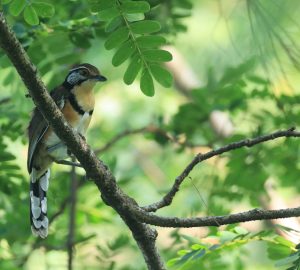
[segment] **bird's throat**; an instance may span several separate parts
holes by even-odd
[[[85,82],[78,86],[75,86],[72,92],[79,106],[86,112],[88,112],[94,109],[95,101],[95,99],[93,91],[93,87],[95,86],[95,82]]]

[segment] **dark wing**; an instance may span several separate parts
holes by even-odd
[[[27,161],[27,168],[29,173],[30,173],[32,169],[32,165],[33,157],[37,148],[37,147],[43,136],[46,132],[48,130],[49,126],[48,122],[46,121],[41,113],[38,109],[39,108],[35,108],[30,122],[28,128],[29,143]],[[68,94],[68,90],[66,89],[62,86],[60,86],[51,91],[50,95],[53,99],[59,108],[62,109],[64,106],[65,100]]]

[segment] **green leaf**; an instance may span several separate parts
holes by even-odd
[[[1,4],[4,5],[9,3],[13,0],[1,0]]]
[[[281,259],[277,261],[276,260],[275,266],[277,267],[286,266],[291,264],[298,260],[300,255],[297,253],[295,253],[285,258]]]
[[[91,12],[97,12],[101,9],[101,5],[100,5],[98,0],[88,0],[88,2],[90,9]]]
[[[101,19],[99,20],[108,21],[120,15],[120,13],[118,9],[116,8],[118,7],[112,7],[101,11],[98,13],[98,17]]]
[[[150,69],[152,74],[156,81],[166,88],[171,87],[173,82],[173,78],[169,71],[168,71],[164,68],[158,65],[150,65]]]
[[[111,32],[113,31],[121,25],[122,21],[122,17],[120,16],[114,18],[106,24],[105,29],[106,32]]]
[[[0,156],[0,159],[1,163],[5,161],[11,161],[16,159],[15,156],[10,153],[6,152],[2,152]]]
[[[10,4],[9,9],[10,14],[14,16],[18,16],[23,10],[26,4],[26,0],[15,0]]]
[[[137,38],[136,37],[136,41],[139,47],[144,48],[149,48],[158,47],[165,44],[166,43],[166,39],[165,38],[161,36],[156,36],[150,35],[148,36],[141,36]]]
[[[130,40],[126,42],[117,50],[112,59],[112,63],[114,66],[118,66],[122,64],[125,61],[133,54],[135,50],[135,46],[132,42],[131,40]]]
[[[101,10],[107,9],[111,7],[115,6],[115,1],[109,0],[97,0],[97,1],[99,4],[101,8]]]
[[[125,73],[123,78],[124,82],[128,85],[132,84],[135,79],[137,76],[142,66],[142,61],[139,56],[140,55],[135,55],[131,60],[131,61]]]
[[[150,11],[150,6],[148,2],[142,1],[127,1],[129,2],[124,2],[121,7],[122,11],[129,14],[140,13],[145,13],[149,11]]]
[[[126,14],[125,18],[126,16],[126,18],[129,22],[133,22],[140,21],[145,19],[145,15],[142,13],[137,13],[135,14]]]
[[[142,21],[136,22],[132,24],[131,25],[131,29],[133,33],[138,34],[144,34],[156,32],[160,30],[161,28],[160,24],[156,21],[149,20],[146,20]]]
[[[149,69],[144,68],[141,78],[140,85],[140,87],[142,91],[145,95],[150,97],[154,96],[155,90],[154,92],[154,87],[153,80],[148,70]]]
[[[4,172],[11,171],[18,171],[20,168],[16,165],[15,164],[1,163],[0,166],[1,171],[6,171]]]
[[[53,16],[55,12],[54,6],[52,4],[41,2],[36,2],[32,4],[32,5],[36,11],[39,17],[45,18],[49,18]]]
[[[147,50],[143,51],[143,54],[145,58],[147,61],[160,62],[167,62],[172,60],[172,56],[170,52],[163,50],[156,49],[152,50]]]
[[[27,23],[31,25],[35,25],[39,24],[39,19],[36,12],[34,8],[30,5],[31,6],[27,6],[24,10],[24,18]]]
[[[92,12],[98,12],[102,10],[108,9],[114,6],[115,6],[115,1],[101,0],[88,0],[88,3]]]
[[[240,235],[244,235],[249,233],[248,232],[244,227],[236,226],[234,229],[234,231]]]
[[[106,49],[109,50],[114,48],[122,44],[122,43],[128,39],[129,33],[129,32],[128,28],[124,27],[121,27],[110,35],[104,44]]]
[[[268,257],[273,260],[276,260],[287,257],[288,256],[291,254],[291,248],[288,247],[283,245],[272,243],[268,243],[267,248],[268,253]]]
[[[87,48],[91,47],[91,43],[89,39],[87,38],[86,37],[84,33],[76,32],[71,32],[69,36],[71,41],[77,46],[81,48],[87,49]]]

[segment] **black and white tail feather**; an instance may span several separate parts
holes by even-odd
[[[37,172],[33,167],[30,176],[30,215],[31,229],[33,234],[42,238],[46,238],[48,234],[48,224],[49,222],[47,216],[47,192],[49,185],[50,169],[48,169],[40,176],[37,175]]]

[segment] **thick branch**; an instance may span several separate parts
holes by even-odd
[[[159,201],[153,204],[143,207],[143,209],[150,212],[154,212],[161,208],[165,207],[171,204],[176,194],[179,190],[181,184],[194,168],[198,164],[203,161],[224,153],[244,147],[251,147],[260,143],[276,139],[282,137],[300,137],[300,133],[294,130],[296,128],[292,128],[283,131],[279,131],[266,135],[260,136],[256,138],[252,139],[247,139],[237,142],[231,143],[218,149],[210,151],[204,154],[198,153],[190,163],[176,179],[172,187],[168,193]]]
[[[300,217],[300,207],[296,208],[292,208],[275,210],[267,210],[255,209],[245,212],[234,214],[222,216],[213,216],[205,217],[189,218],[167,217],[158,216],[154,214],[140,210],[141,209],[135,209],[135,213],[139,220],[146,223],[162,227],[196,227],[213,226],[217,226],[242,222],[246,222],[260,220],[267,220],[284,218],[295,217]]]
[[[156,235],[150,227],[137,221],[132,216],[129,210],[135,202],[125,194],[117,185],[114,177],[102,162],[98,160],[96,156],[90,148],[82,138],[76,134],[66,121],[58,108],[49,95],[44,84],[38,77],[36,73],[36,69],[30,61],[26,53],[12,31],[8,26],[4,17],[3,12],[0,12],[0,45],[12,62],[22,79],[35,103],[45,118],[51,125],[56,134],[67,146],[76,157],[100,191],[105,202],[116,210],[130,229],[142,252],[145,260],[149,269],[165,269],[157,250],[155,244]]]

